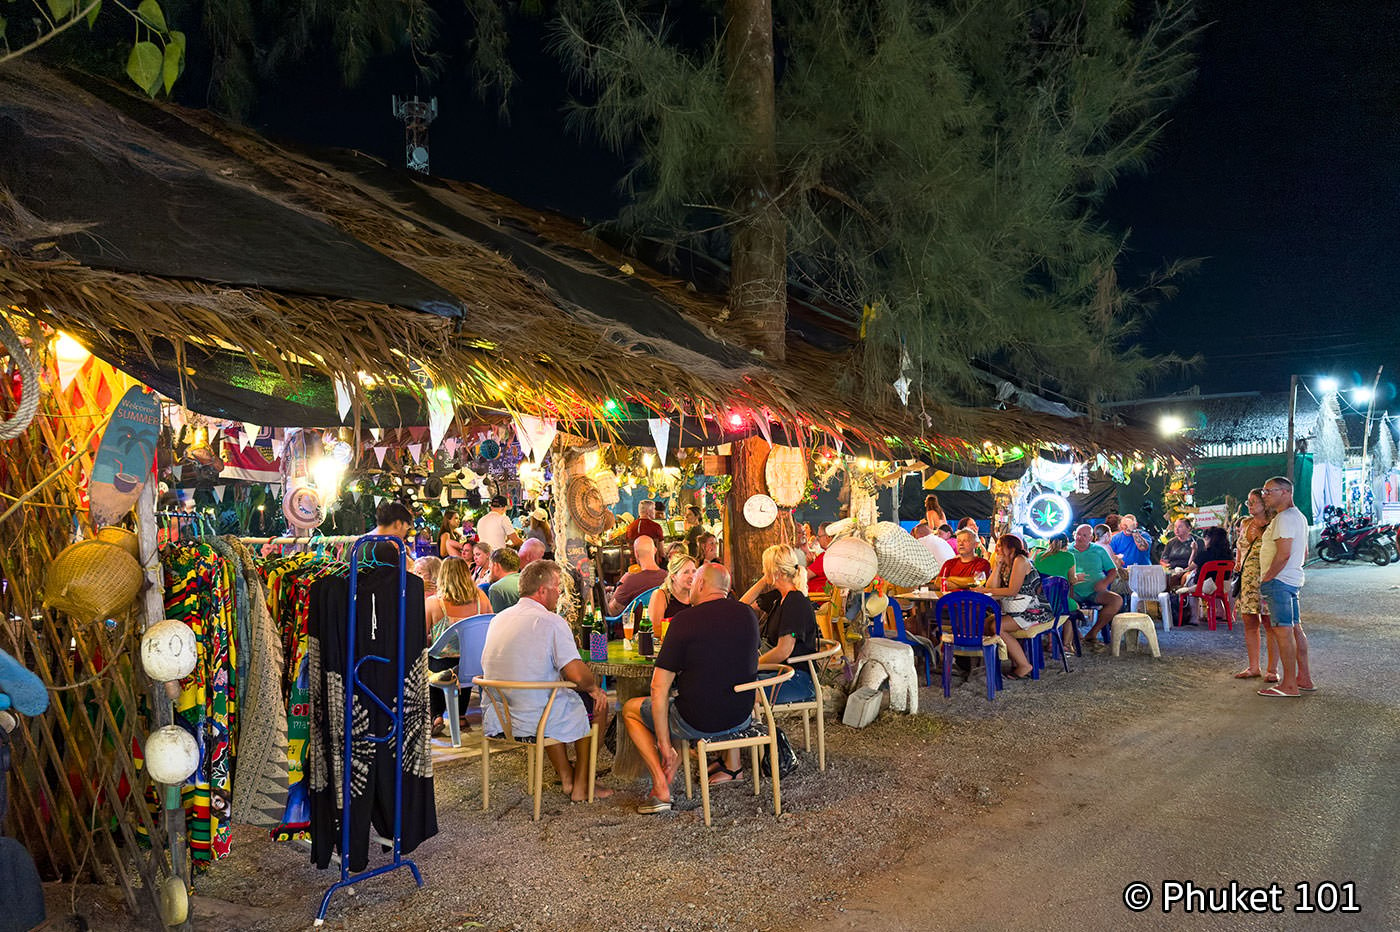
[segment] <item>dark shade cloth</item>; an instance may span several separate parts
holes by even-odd
[[[329,223],[273,200],[259,178],[219,177],[211,172],[213,164],[238,159],[228,149],[186,124],[176,140],[166,135],[183,122],[96,79],[71,73],[66,77],[110,106],[112,121],[126,119],[149,125],[165,138],[151,149],[129,149],[71,140],[73,129],[55,114],[10,103],[0,108],[0,138],[6,139],[6,157],[0,160],[0,182],[20,203],[50,224],[81,223],[84,229],[55,238],[60,248],[88,267],[394,305],[457,318],[465,312],[453,294]]]
[[[686,722],[699,731],[718,734],[732,730],[747,720],[752,711],[754,698],[750,692],[736,693],[732,687],[756,679],[759,648],[758,620],[748,606],[733,599],[721,598],[708,601],[682,611],[672,619],[656,661],[656,667],[676,673],[676,707]]]

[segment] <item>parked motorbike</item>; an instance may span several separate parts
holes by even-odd
[[[1339,509],[1329,506],[1324,513],[1325,526],[1318,547],[1318,555],[1323,561],[1333,563],[1351,560],[1366,560],[1378,566],[1388,565],[1394,559],[1400,559],[1400,552],[1397,548],[1396,529],[1390,525],[1375,525],[1370,518],[1351,518]]]

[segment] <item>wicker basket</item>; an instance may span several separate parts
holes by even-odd
[[[116,543],[93,539],[78,542],[61,551],[47,569],[44,587],[44,604],[81,621],[96,622],[125,613],[140,592],[143,574],[138,560]]]
[[[109,543],[116,544],[139,560],[139,540],[136,534],[126,529],[114,526],[100,528],[95,535],[95,539]]]
[[[929,582],[938,571],[939,566],[933,554],[899,525],[892,522],[880,522],[867,530],[866,534],[877,554],[880,576],[895,586],[904,587],[920,586]]]

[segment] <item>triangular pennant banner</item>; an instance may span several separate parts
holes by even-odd
[[[336,378],[334,382],[338,413],[342,423],[346,420],[351,407],[351,394],[349,385],[344,379]]]
[[[350,490],[350,494],[352,498],[353,502],[358,504],[360,497],[360,493],[356,488],[352,487]]]
[[[768,444],[772,446],[771,428],[766,413],[762,412],[756,412],[754,420],[757,427],[760,433]]]
[[[378,464],[382,469],[388,448],[385,446],[374,446],[374,453]]]
[[[377,444],[382,438],[383,428],[374,427],[369,429],[372,438]]]
[[[176,406],[169,409],[168,422],[177,438],[185,422],[184,410]]]
[[[375,506],[377,507],[385,501],[384,496],[374,495],[373,498]]]
[[[435,452],[440,448],[453,418],[453,406],[450,394],[443,387],[428,391],[427,403],[429,422],[429,452]]]
[[[271,446],[274,460],[279,460],[285,447],[285,440],[279,437],[274,434],[271,442]]]
[[[245,445],[253,445],[257,439],[261,430],[261,426],[248,422],[243,422],[243,429],[245,432]]]
[[[421,442],[426,438],[428,432],[426,427],[410,427],[408,430],[409,435],[414,441]]]
[[[222,503],[224,498],[227,487],[226,485],[216,485],[212,487],[213,495],[216,501]]]
[[[557,418],[544,418],[522,415],[515,419],[516,432],[521,445],[522,454],[528,454],[538,465],[549,451],[557,434]]]
[[[86,364],[90,357],[75,358],[61,355],[56,358],[57,370],[61,389],[66,391],[76,376]]]
[[[667,455],[672,423],[669,418],[650,418],[648,423],[653,441],[662,467],[667,466]]]
[[[444,449],[449,457],[454,456],[460,446],[460,440],[455,437],[449,437],[444,442]]]
[[[422,455],[423,445],[420,443],[411,443],[406,446],[416,466],[419,462]]]

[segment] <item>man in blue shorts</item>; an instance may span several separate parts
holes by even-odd
[[[1074,530],[1074,542],[1069,551],[1075,562],[1075,577],[1072,596],[1080,606],[1098,606],[1099,610],[1097,621],[1086,635],[1086,643],[1095,645],[1098,634],[1109,625],[1122,606],[1123,598],[1109,589],[1110,584],[1116,576],[1117,569],[1107,549],[1093,543],[1093,528],[1087,524],[1081,524]]]
[[[1280,682],[1259,691],[1259,695],[1274,698],[1294,697],[1316,690],[1310,675],[1308,642],[1299,617],[1298,593],[1304,583],[1303,563],[1306,555],[1308,528],[1306,519],[1293,502],[1293,483],[1282,476],[1267,479],[1262,489],[1265,506],[1276,513],[1261,539],[1260,554],[1261,577],[1260,596],[1268,605],[1271,624],[1270,637],[1274,638],[1282,665]]]
[[[670,787],[680,759],[673,741],[717,738],[743,728],[750,720],[754,700],[751,692],[735,693],[734,686],[756,680],[759,649],[758,621],[749,606],[728,597],[732,578],[724,565],[705,564],[695,577],[691,607],[678,613],[671,621],[655,663],[650,697],[629,700],[623,707],[624,724],[651,776],[652,788],[646,801],[637,808],[640,814],[656,814],[671,811]],[[669,698],[674,683],[678,695]]]

